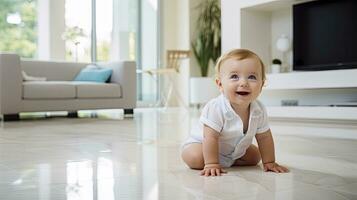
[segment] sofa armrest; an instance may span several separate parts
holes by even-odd
[[[102,64],[101,65],[105,67],[109,67],[113,69],[113,71],[110,82],[114,83],[118,83],[121,85],[122,91],[122,97],[124,101],[123,108],[126,108],[131,109],[136,107],[136,102],[137,98],[136,91],[136,63],[133,61],[116,61],[118,62],[113,62]]]
[[[19,113],[21,109],[22,91],[22,73],[20,57],[16,54],[4,53],[0,53],[0,114],[14,114]]]

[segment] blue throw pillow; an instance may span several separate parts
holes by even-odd
[[[93,65],[89,65],[89,66],[81,70],[77,76],[75,77],[74,81],[84,81],[99,82],[103,83],[107,81],[110,77],[112,73],[112,69],[111,68],[107,68],[93,67]]]

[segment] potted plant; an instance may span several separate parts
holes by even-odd
[[[271,73],[280,73],[281,64],[282,64],[281,60],[276,58],[272,60]]]
[[[210,67],[214,65],[221,53],[221,12],[219,0],[205,0],[195,9],[199,9],[199,12],[196,24],[197,24],[197,31],[196,38],[192,41],[191,46],[196,60],[200,69],[201,75],[203,77],[191,77],[190,102],[198,104],[200,103],[204,103],[218,94],[218,90],[215,85],[214,81],[211,77],[207,77]]]

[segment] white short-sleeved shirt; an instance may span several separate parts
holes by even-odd
[[[243,132],[243,122],[233,109],[227,98],[223,94],[209,101],[203,109],[198,125],[192,128],[189,136],[196,141],[203,142],[203,130],[204,124],[212,128],[220,134],[219,141],[219,154],[234,160],[243,156],[246,150],[250,145],[255,135],[261,133],[268,131],[270,129],[268,122],[266,108],[258,101],[253,101],[250,106],[250,112],[248,129],[246,133]]]

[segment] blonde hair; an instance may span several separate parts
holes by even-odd
[[[263,83],[265,82],[266,78],[265,71],[265,67],[262,61],[258,55],[251,51],[246,49],[234,49],[230,51],[220,56],[220,57],[217,61],[215,68],[216,76],[218,79],[219,75],[220,69],[223,62],[229,59],[232,59],[241,60],[249,58],[253,58],[258,60],[261,66],[262,72],[262,77]]]

